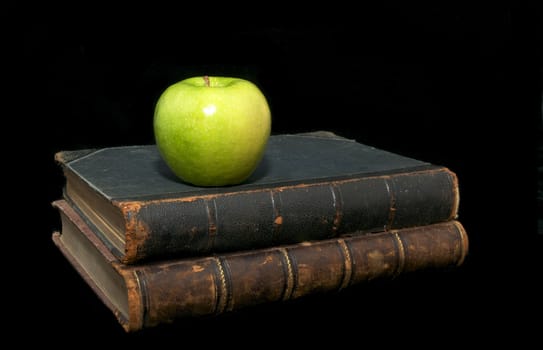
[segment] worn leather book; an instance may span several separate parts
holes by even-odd
[[[328,133],[302,134],[272,135],[260,166],[249,180],[240,185],[224,187],[195,187],[179,181],[166,166],[154,145],[129,146],[87,150],[59,151],[54,157],[65,173],[64,197],[74,205],[99,229],[100,237],[113,254],[124,263],[134,263],[145,260],[193,256],[332,238],[344,233],[356,231],[371,232],[430,224],[457,218],[459,199],[458,179],[450,169],[379,149]]]
[[[254,305],[292,300],[313,294],[339,292],[350,286],[379,279],[392,279],[402,274],[418,271],[454,269],[462,264],[468,252],[468,238],[460,221],[454,220],[421,226],[369,234],[347,233],[334,238],[198,257],[165,260],[131,265],[123,264],[111,252],[81,216],[63,199],[52,203],[60,211],[62,228],[51,235],[54,243],[107,307],[111,310],[125,331],[132,332],[174,322],[182,318],[193,317],[211,317]]]

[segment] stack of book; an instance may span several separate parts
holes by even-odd
[[[317,293],[337,292],[354,285],[377,279],[391,279],[410,272],[433,269],[449,269],[462,265],[468,251],[468,239],[463,226],[458,220],[459,189],[457,176],[450,169],[376,148],[326,132],[272,135],[260,166],[246,183],[225,187],[197,187],[182,183],[169,171],[154,145],[147,145],[59,151],[55,157],[66,179],[62,197],[52,203],[60,214],[61,228],[52,235],[54,243],[112,313],[127,333],[174,322],[181,318],[219,315],[253,305],[291,300]]]

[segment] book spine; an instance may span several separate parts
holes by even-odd
[[[248,191],[177,200],[163,200],[148,202],[126,202],[120,204],[126,220],[126,251],[121,260],[128,264],[140,261],[171,256],[193,256],[257,248],[337,237],[341,234],[354,231],[373,232],[430,224],[456,218],[459,199],[458,181],[455,174],[446,168],[436,167],[416,172],[336,181],[320,184],[303,184],[278,188]]]
[[[310,294],[336,292],[359,283],[376,279],[393,278],[401,274],[428,269],[444,269],[461,266],[468,251],[467,233],[457,220],[452,221],[415,228],[410,228],[366,235],[354,235],[317,242],[308,242],[241,253],[234,253],[168,263],[145,265],[132,269],[128,268],[134,287],[129,290],[131,303],[138,306],[132,308],[130,318],[141,323],[131,323],[132,330],[150,327],[184,317],[211,316],[258,304],[296,299]]]

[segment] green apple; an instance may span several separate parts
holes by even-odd
[[[182,80],[171,85],[162,92],[155,106],[153,125],[156,144],[163,159],[176,176],[185,182],[198,186],[223,186],[240,184],[249,178],[262,159],[271,131],[271,112],[266,98],[262,92],[254,83],[241,78],[217,76],[198,76]]]

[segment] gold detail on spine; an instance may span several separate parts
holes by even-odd
[[[146,284],[144,280],[140,279],[140,274],[135,269],[132,274],[134,278],[135,284],[139,291],[134,294],[139,295],[140,299],[140,303],[141,307],[138,311],[139,314],[138,317],[134,317],[134,319],[139,319],[140,324],[141,325],[137,327],[143,327],[147,321],[147,311],[150,307],[149,296],[147,292]],[[127,317],[131,319],[131,314]],[[129,314],[131,313],[129,309]]]
[[[276,191],[272,190],[271,192],[270,190],[270,198],[272,207],[273,215],[273,238],[281,240],[280,239],[279,234],[280,236],[281,228],[282,230],[283,219],[281,211],[281,199],[280,197],[276,198],[278,199],[276,202],[275,195],[279,195],[280,194]]]
[[[283,256],[286,263],[287,273],[286,287],[283,296],[283,300],[287,300],[291,298],[293,292],[294,286],[294,276],[292,264],[288,252],[285,248],[280,248],[279,251]]]
[[[346,241],[345,243],[344,239],[339,239],[338,242],[342,250],[344,257],[344,274],[342,282],[340,286],[339,290],[341,290],[349,286],[352,277],[353,269],[353,264],[351,255],[348,247]]]
[[[214,257],[213,259],[215,262],[219,271],[220,287],[219,292],[217,296],[217,307],[215,313],[220,314],[224,312],[226,308],[227,304],[228,292],[226,278],[223,265],[220,259]]]
[[[405,265],[405,249],[402,241],[400,237],[397,232],[393,232],[393,236],[397,243],[398,247],[398,255],[399,253],[398,260],[398,265],[397,269],[395,273],[396,276],[402,273],[403,270]]]
[[[458,266],[462,265],[465,259],[469,249],[469,242],[467,234],[464,228],[459,222],[455,221],[454,224],[457,229],[460,236],[461,244],[461,253],[456,265]]]
[[[391,188],[391,184],[389,184],[390,177],[387,176],[383,178],[390,200],[389,209],[389,215],[387,224],[384,227],[384,231],[387,231],[392,228],[394,222],[396,210],[396,201],[395,194],[393,190],[393,188]]]
[[[206,209],[208,221],[208,247],[207,247],[210,251],[214,248],[215,240],[219,230],[218,225],[217,210],[215,198],[205,202]]]
[[[343,202],[340,188],[335,183],[328,186],[331,192],[333,205],[335,212],[333,220],[332,232],[333,230],[335,236],[337,235],[342,221],[343,215]]]

